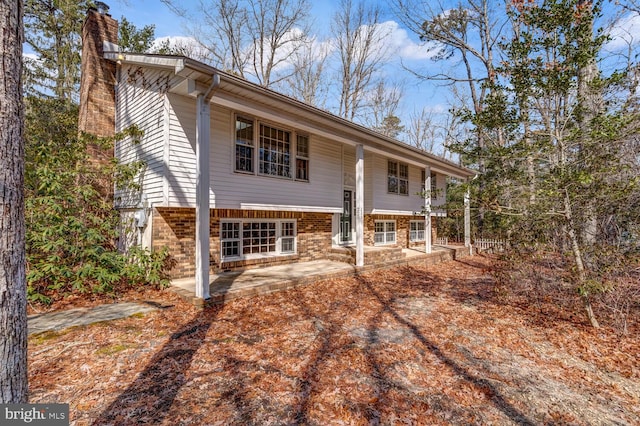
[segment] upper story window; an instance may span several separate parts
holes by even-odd
[[[256,123],[256,120],[243,117],[239,115],[236,118],[235,141],[235,171],[246,173],[264,175],[305,181],[309,181],[309,137],[261,123]],[[254,153],[257,145],[258,153]],[[259,128],[258,132],[253,130]]]
[[[388,192],[398,194],[404,195],[408,195],[409,192],[408,187],[408,170],[409,168],[407,164],[401,163],[394,161],[388,160]]]
[[[296,179],[300,180],[309,181],[309,141],[308,136],[299,135],[297,136],[296,153]]]
[[[236,117],[235,144],[235,169],[236,171],[253,173],[254,143],[254,125],[253,120],[238,116]]]
[[[437,197],[437,184],[436,175],[435,173],[431,173],[431,197],[434,201]]]
[[[259,144],[260,148],[259,159],[259,173],[261,174],[291,178],[291,144],[290,142],[291,136],[290,132],[278,129],[262,124],[260,126],[260,139]]]

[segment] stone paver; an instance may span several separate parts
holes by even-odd
[[[56,331],[75,326],[87,325],[93,323],[123,318],[136,314],[149,312],[159,309],[160,306],[154,302],[145,303],[133,302],[127,302],[123,303],[116,303],[84,308],[76,308],[60,311],[31,315],[28,318],[28,334],[40,333],[46,331]]]

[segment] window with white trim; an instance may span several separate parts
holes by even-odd
[[[222,222],[221,225],[222,257],[238,257],[240,254],[240,222]]]
[[[410,242],[416,242],[425,241],[425,221],[410,221]]]
[[[403,195],[408,195],[409,191],[409,187],[408,185],[409,179],[408,172],[409,168],[407,164],[389,160],[388,163],[388,192]]]
[[[380,245],[393,244],[396,242],[396,221],[376,221],[375,224],[374,241],[376,245]]]
[[[295,222],[282,222],[281,225],[280,252],[284,254],[295,253],[295,234],[296,236]]]
[[[291,133],[286,131],[262,124],[260,125],[259,156],[259,174],[291,178],[291,171]]]
[[[286,220],[248,220],[244,221],[237,220],[233,221],[222,221],[220,229],[221,247],[222,260],[235,259],[248,259],[258,257],[283,255],[296,253],[296,221]]]
[[[431,173],[431,199],[433,200],[437,199],[437,184],[436,175],[435,173]]]
[[[302,134],[297,134],[293,131],[281,129],[267,124],[261,123],[257,120],[237,115],[235,119],[236,124],[235,133],[235,171],[243,173],[256,174],[309,182],[309,136]],[[256,133],[255,129],[259,129]]]
[[[236,119],[235,142],[235,170],[239,172],[244,172],[253,173],[254,169],[253,163],[254,153],[254,125],[253,120],[237,116]]]
[[[309,181],[309,140],[308,136],[301,135],[297,135],[296,152],[296,180]]]

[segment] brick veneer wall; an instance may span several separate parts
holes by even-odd
[[[327,258],[331,249],[332,227],[332,215],[323,213],[233,210],[229,209],[211,209],[210,214],[210,271],[214,273],[226,270],[239,270],[300,261],[306,261]],[[275,219],[280,220],[293,219],[297,220],[297,255],[276,256],[259,259],[235,261],[220,263],[220,219]],[[154,209],[153,218],[153,248],[159,248],[166,245],[177,264],[171,272],[173,278],[189,277],[195,275],[195,208],[171,208],[159,207]]]
[[[404,248],[424,245],[424,242],[410,242],[410,222],[420,220],[424,221],[424,216],[407,216],[385,215],[365,215],[364,219],[365,231],[364,242],[365,246],[375,246],[375,222],[382,220],[392,220],[396,222],[396,245]],[[437,233],[437,220],[436,216],[431,218],[432,225],[431,230],[432,236],[432,240],[434,243]]]

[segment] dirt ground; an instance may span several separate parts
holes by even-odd
[[[30,403],[70,403],[72,424],[263,425],[300,424],[322,425],[363,424],[408,425],[468,424],[487,425],[627,425],[640,424],[640,337],[635,331],[623,338],[608,329],[593,330],[580,315],[561,314],[553,306],[543,307],[500,295],[489,273],[492,260],[478,256],[422,268],[402,268],[321,282],[280,293],[236,301],[200,311],[165,291],[151,295],[166,307],[144,315],[29,337]]]

